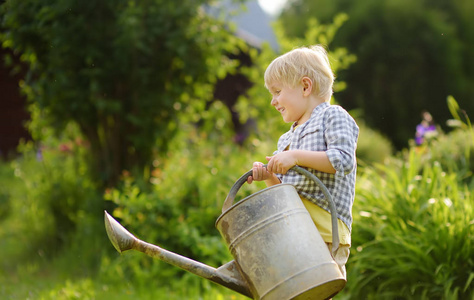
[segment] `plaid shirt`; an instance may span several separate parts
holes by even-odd
[[[352,207],[355,195],[356,161],[356,150],[359,128],[351,116],[341,107],[324,102],[314,109],[309,120],[299,126],[292,125],[291,129],[280,137],[277,148],[274,155],[283,151],[295,149],[317,151],[325,151],[336,173],[332,174],[317,171],[312,169],[308,169],[323,182],[331,194],[337,210],[337,215],[351,230],[352,220]],[[284,175],[277,174],[281,182],[294,185],[299,194],[329,212],[329,206],[322,191],[313,181],[291,170]]]

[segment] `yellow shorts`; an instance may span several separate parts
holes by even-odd
[[[317,205],[306,199],[302,197],[302,201],[307,210],[321,235],[323,239],[326,243],[332,243],[332,227],[331,214]],[[351,245],[351,235],[349,230],[346,224],[339,219],[338,220],[338,226],[339,240],[340,244],[344,244]]]
[[[327,245],[331,254],[332,250],[332,229],[331,214],[317,205],[306,199],[302,197],[302,200],[304,205],[308,211],[311,217],[322,237],[324,241]],[[349,230],[346,224],[339,219],[338,218],[339,247],[334,258],[335,261],[338,265],[344,278],[346,278],[346,270],[345,265],[349,257],[351,244],[351,235]]]

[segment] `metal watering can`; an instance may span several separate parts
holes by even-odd
[[[239,178],[230,191],[224,203],[222,211],[216,222],[216,226],[235,259],[217,269],[137,239],[106,212],[105,217],[106,231],[111,242],[120,253],[131,249],[139,251],[233,290],[250,298],[267,300],[306,299],[327,299],[332,297],[345,287],[346,281],[298,195],[294,186],[287,184],[279,184],[257,192],[234,204],[235,195],[251,174],[252,169]],[[335,205],[329,192],[322,182],[310,172],[298,166],[293,166],[293,170],[314,180],[322,190],[329,204],[332,216],[333,254],[338,250],[339,242]]]

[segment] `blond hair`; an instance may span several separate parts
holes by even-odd
[[[278,83],[293,88],[300,84],[303,77],[309,77],[313,84],[313,93],[327,101],[329,101],[333,92],[334,75],[331,68],[326,50],[319,44],[314,46],[297,48],[274,59],[266,69],[264,77],[265,85],[267,89],[273,84]]]

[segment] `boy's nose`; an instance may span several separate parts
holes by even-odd
[[[271,105],[274,106],[277,104],[277,101],[274,96],[273,98],[272,96]]]

